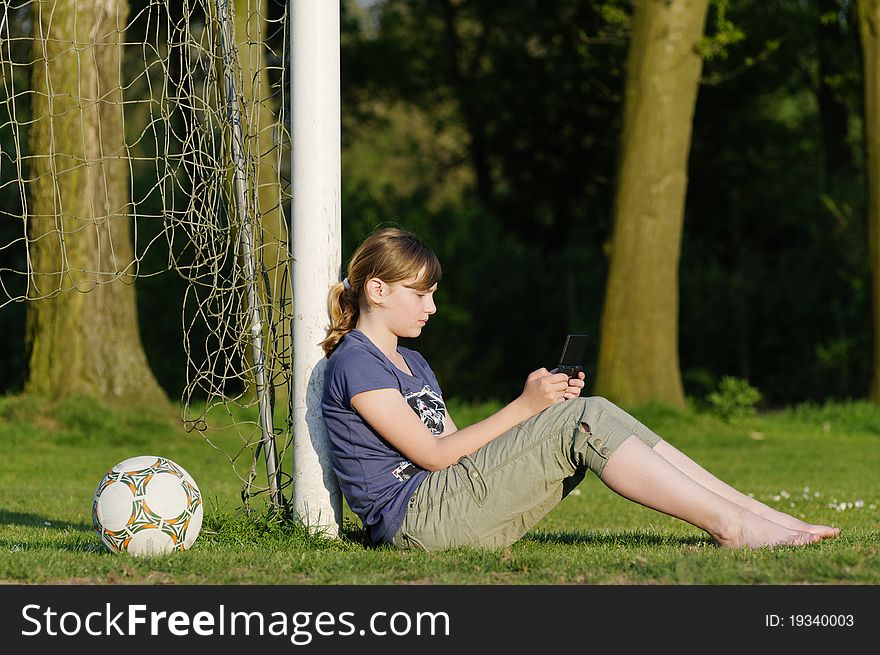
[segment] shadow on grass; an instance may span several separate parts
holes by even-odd
[[[49,539],[29,538],[25,541],[5,539],[0,539],[0,549],[9,553],[47,551],[77,553],[91,553],[99,555],[115,556],[96,537],[94,541],[75,537],[62,539],[55,538]]]
[[[94,529],[91,524],[83,523],[71,523],[63,521],[51,520],[47,517],[30,513],[23,513],[5,510],[0,507],[0,525],[17,525],[21,526],[49,528],[55,530],[73,530],[81,532],[90,532]]]
[[[643,547],[656,546],[704,546],[713,545],[709,539],[695,535],[691,536],[676,536],[653,533],[637,532],[603,533],[589,532],[545,532],[527,533],[521,541],[543,544],[556,544],[594,546],[611,546]]]

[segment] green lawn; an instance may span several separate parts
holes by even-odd
[[[269,516],[258,501],[250,518],[241,510],[241,483],[223,451],[234,451],[238,438],[232,429],[215,434],[215,449],[196,433],[187,434],[179,422],[155,414],[115,412],[83,401],[52,404],[18,395],[0,398],[0,583],[350,584],[434,583],[443,584],[711,584],[880,583],[880,411],[865,403],[799,407],[728,424],[708,414],[647,406],[632,413],[725,481],[773,506],[809,520],[842,527],[842,537],[807,547],[722,552],[698,529],[615,496],[592,475],[515,546],[500,550],[460,549],[434,554],[365,548],[356,518],[347,511],[341,540],[312,539],[291,521]],[[114,555],[104,548],[90,524],[92,493],[109,467],[126,458],[147,454],[164,455],[185,467],[198,483],[206,502],[206,523],[193,548],[186,553],[150,558]],[[450,413],[462,427],[494,410],[492,405],[472,406],[450,402]]]

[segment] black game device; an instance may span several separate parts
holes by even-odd
[[[582,361],[582,357],[587,339],[587,335],[583,334],[568,334],[566,338],[562,352],[560,357],[558,366],[551,372],[556,373],[566,373],[570,378],[577,377],[578,373],[583,370]]]

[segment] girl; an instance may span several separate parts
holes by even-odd
[[[343,494],[374,543],[430,551],[458,546],[502,547],[514,543],[558,503],[592,470],[608,487],[628,499],[683,520],[707,532],[719,546],[729,548],[808,544],[840,533],[837,528],[807,523],[758,502],[720,481],[624,411],[602,397],[580,398],[585,374],[573,378],[538,368],[527,376],[522,393],[496,414],[459,430],[446,409],[439,384],[429,364],[418,352],[398,345],[398,338],[419,336],[436,309],[433,297],[441,277],[441,266],[431,249],[409,232],[394,227],[376,231],[355,250],[345,279],[329,291],[330,326],[322,346],[327,356],[322,407],[331,445],[331,459]]]

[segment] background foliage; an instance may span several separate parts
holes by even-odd
[[[610,233],[631,3],[620,0],[492,1],[385,0],[367,7],[343,2],[343,257],[377,224],[392,222],[414,230],[437,250],[446,273],[437,295],[439,312],[416,346],[431,360],[447,395],[475,400],[506,399],[518,392],[528,371],[554,363],[566,331],[587,332],[594,347],[586,356],[588,379],[593,374],[607,261],[604,248]],[[765,406],[866,396],[871,348],[858,32],[851,0],[714,2],[702,48],[706,61],[695,114],[681,266],[680,352],[687,394],[703,400],[725,375],[742,378],[761,391]],[[181,280],[167,274],[147,279],[138,288],[141,329],[149,362],[170,397],[179,397],[185,369],[180,334]],[[25,378],[24,309],[19,303],[0,310],[0,392],[19,391]],[[279,15],[284,3],[269,2],[270,15]],[[145,0],[131,0],[133,16]]]
[[[353,245],[377,220],[394,219],[418,229],[437,249],[448,273],[438,293],[440,310],[419,344],[445,366],[438,374],[453,393],[473,397],[513,394],[524,372],[553,361],[565,331],[584,331],[596,337],[607,261],[602,248],[609,237],[630,4],[626,2],[490,2],[447,3],[388,0],[378,22],[362,21],[346,41],[344,64],[346,107],[358,107],[347,123],[345,230]],[[866,395],[869,377],[870,343],[859,45],[852,2],[715,2],[703,46],[707,57],[695,115],[681,267],[681,357],[687,393],[702,400],[727,374],[751,381],[769,405]],[[458,7],[459,61],[454,61],[441,6]],[[389,149],[364,151],[360,144],[385,131]],[[404,184],[393,185],[385,178],[396,166],[407,172]],[[450,200],[449,184],[458,184],[457,204]],[[487,181],[480,181],[480,165],[488,169]],[[471,175],[455,177],[456,165]],[[403,114],[420,118],[408,126]]]

